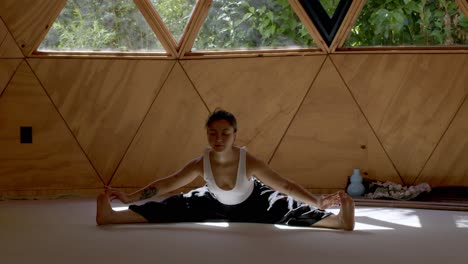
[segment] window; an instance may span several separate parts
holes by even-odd
[[[113,1],[101,0],[68,0],[65,7],[51,28],[46,37],[38,49],[38,51],[95,52],[160,52],[165,53],[165,51],[153,32],[132,0]]]
[[[213,0],[206,19],[194,43],[193,51],[237,50],[273,49],[296,48],[306,48],[317,47],[305,28],[289,4],[288,0],[257,0],[243,1]]]
[[[179,42],[182,35],[190,17],[197,1],[195,0],[150,0],[155,9],[161,17],[167,27],[173,36],[176,41]]]
[[[395,46],[459,46],[468,44],[468,20],[458,8],[456,1],[452,0],[440,0],[436,1],[426,0],[389,0],[385,1],[377,0],[369,0],[363,8],[343,47]]]

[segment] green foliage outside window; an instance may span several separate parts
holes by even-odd
[[[345,47],[414,45],[423,46],[441,46],[468,45],[468,19],[459,11],[455,0],[368,0],[345,43]],[[122,52],[131,51],[161,51],[163,48],[132,0],[68,0],[64,9],[53,25],[46,38],[41,44],[38,50],[50,50],[73,51],[85,50],[97,51],[101,50]],[[194,50],[276,48],[281,47],[313,47],[315,44],[305,28],[294,13],[287,0],[214,0],[206,20],[203,25],[194,45]],[[196,0],[151,0],[156,9],[169,29],[176,39],[180,38],[188,20]],[[330,15],[333,13],[340,0],[319,0]]]
[[[310,47],[315,45],[311,37],[290,6],[287,0],[257,0],[243,1],[221,0],[214,0],[207,17],[194,44],[194,49],[199,50],[242,49],[273,48],[286,47]]]
[[[444,46],[463,45],[468,45],[468,19],[458,9],[456,1],[452,0],[368,0],[350,34],[344,46],[348,47],[365,46],[403,46],[405,45],[430,46],[446,45]]]
[[[320,0],[320,2],[322,6],[325,10],[331,19],[338,5],[341,0]]]
[[[151,0],[151,2],[155,8],[162,19],[166,26],[172,34],[175,40],[179,41],[182,35],[188,21],[191,15],[191,13],[197,1],[195,0]]]
[[[132,0],[68,0],[65,7],[53,25],[45,39],[41,44],[38,50],[83,51],[115,51],[120,52],[143,51],[163,51],[163,48],[153,32]]]

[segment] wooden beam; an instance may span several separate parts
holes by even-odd
[[[142,60],[147,59],[151,59],[155,58],[167,60],[174,60],[174,57],[169,57],[167,52],[155,53],[149,53],[127,52],[103,52],[99,51],[95,52],[52,52],[50,51],[46,52],[36,51],[29,57],[36,58],[68,58],[99,59],[117,59],[115,60],[121,59],[125,60],[130,59],[140,59]]]
[[[330,53],[334,53],[335,52],[337,48],[341,48],[349,34],[349,33],[353,26],[366,2],[366,0],[356,0],[352,2],[352,3],[339,29],[335,37],[330,46]]]
[[[48,24],[43,31],[42,31],[40,36],[33,42],[32,43],[32,49],[27,52],[26,56],[30,56],[34,51],[36,51],[46,36],[53,24],[64,8],[66,4],[66,1],[61,1],[63,2],[60,2],[56,5],[54,10],[51,10],[51,20],[49,20],[53,23]]]
[[[354,54],[464,54],[468,53],[468,49],[464,46],[448,46],[444,47],[442,46],[438,47],[434,46],[427,47],[415,46],[399,46],[395,47],[366,47],[358,48],[360,47],[352,48],[340,48],[332,53],[337,54],[350,54],[350,50]]]
[[[468,18],[468,1],[466,0],[456,0],[457,3],[460,9],[464,14],[464,16]]]
[[[66,0],[37,1],[25,0],[2,0],[0,4],[0,15],[5,23],[22,52],[26,57],[30,56],[38,47],[48,32],[53,23],[59,15],[66,3]]]
[[[179,49],[178,58],[182,58],[191,51],[192,47],[202,25],[205,20],[212,2],[212,0],[198,0],[182,36],[181,39]]]
[[[154,32],[160,42],[171,58],[176,58],[178,53],[177,48],[177,44],[175,40],[170,32],[165,25],[162,19],[157,12],[149,0],[134,0],[134,2],[139,9]]]
[[[301,4],[300,4],[299,0],[288,0],[288,3],[289,1],[291,7],[296,14],[304,25],[306,29],[314,40],[319,48],[324,51],[328,53],[330,51],[328,46],[323,38],[306,12]]]
[[[192,52],[187,52],[184,56],[185,59],[196,59],[219,58],[240,58],[263,57],[280,57],[299,56],[322,55],[326,53],[319,49],[275,49],[273,50],[256,50],[226,51],[214,51]]]

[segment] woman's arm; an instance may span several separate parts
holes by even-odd
[[[137,191],[130,194],[126,194],[117,190],[111,190],[111,198],[117,198],[125,203],[130,203],[150,198],[154,196],[159,196],[170,192],[186,185],[194,180],[202,174],[202,157],[200,157],[191,161],[182,168],[176,172],[164,178],[156,180],[145,187]]]
[[[247,168],[249,173],[257,178],[262,182],[275,190],[285,194],[305,203],[306,203],[315,207],[323,209],[322,206],[321,198],[314,195],[309,192],[301,186],[294,182],[281,176],[264,162],[247,153]]]

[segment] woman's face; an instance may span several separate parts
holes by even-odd
[[[207,130],[207,134],[208,142],[214,151],[218,152],[222,152],[226,150],[231,148],[234,142],[236,135],[233,128],[228,121],[224,120],[218,120],[211,123]]]

